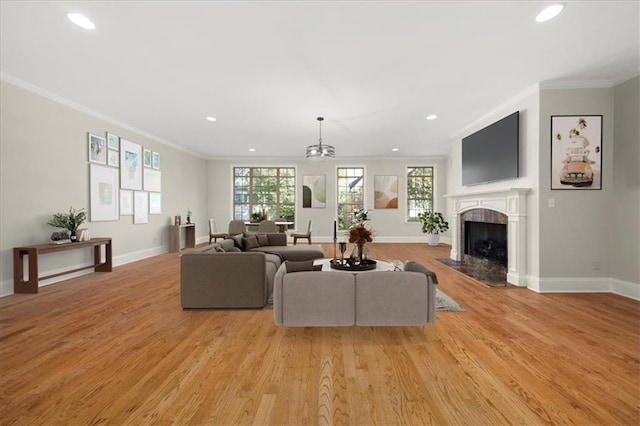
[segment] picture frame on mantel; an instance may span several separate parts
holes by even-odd
[[[551,120],[551,190],[602,190],[603,115],[552,115]]]

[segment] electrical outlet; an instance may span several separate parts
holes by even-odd
[[[548,201],[548,206],[551,208],[555,207],[555,199],[553,198],[549,198]]]

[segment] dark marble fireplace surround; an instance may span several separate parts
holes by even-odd
[[[478,208],[461,213],[459,234],[461,239],[460,246],[464,251],[462,266],[458,265],[468,274],[490,285],[506,285],[507,266],[508,262],[507,237],[507,229],[508,219],[507,215],[490,209]],[[485,228],[472,232],[471,236],[481,237],[474,241],[470,241],[469,226],[480,225],[481,229],[483,224],[489,224]]]

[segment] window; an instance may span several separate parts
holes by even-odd
[[[341,231],[347,229],[351,224],[354,209],[364,209],[364,168],[360,167],[358,168],[337,168],[337,205],[338,227]]]
[[[243,220],[247,221],[252,219],[252,214],[265,211],[268,218],[285,218],[290,221],[294,221],[295,213],[295,168],[289,167],[234,167],[233,171],[234,187],[234,220]]]
[[[406,213],[407,221],[418,221],[418,214],[425,211],[433,211],[433,167],[407,167],[407,211]]]

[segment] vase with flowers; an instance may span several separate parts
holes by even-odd
[[[369,220],[368,215],[369,212],[363,208],[355,208],[352,213],[352,223],[348,230],[349,242],[356,244],[356,250],[352,255],[355,259],[357,263],[361,263],[366,257],[366,243],[373,241],[373,230],[366,225]]]

